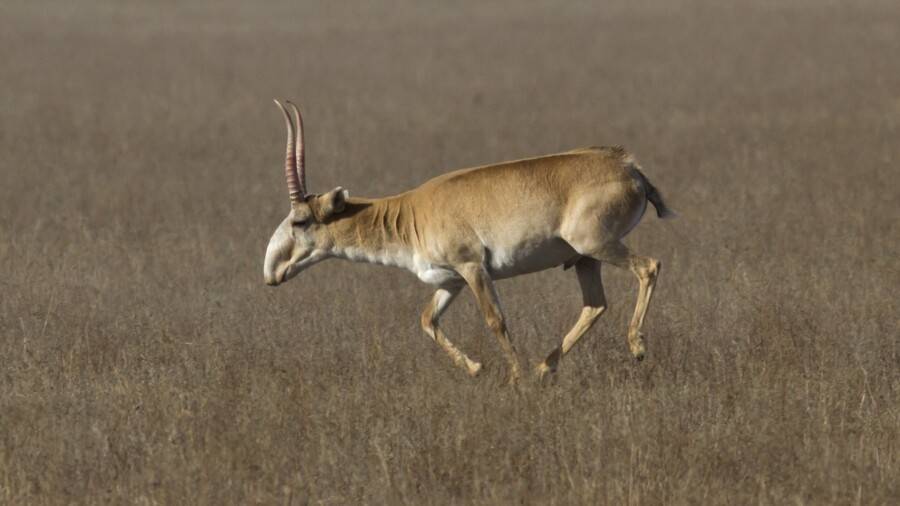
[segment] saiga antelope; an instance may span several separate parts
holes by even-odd
[[[265,283],[275,286],[281,284],[317,262],[334,257],[406,268],[437,289],[420,317],[423,329],[458,365],[474,377],[483,367],[456,347],[442,332],[438,319],[465,285],[469,287],[508,361],[510,383],[519,380],[521,367],[500,307],[493,281],[560,266],[574,266],[583,296],[581,315],[562,341],[537,368],[540,375],[555,371],[560,361],[605,310],[607,305],[601,281],[601,262],[632,271],[640,283],[636,307],[626,336],[631,353],[641,361],[646,349],[641,329],[660,269],[660,261],[632,253],[620,240],[639,223],[649,201],[662,219],[673,214],[628,152],[619,147],[585,148],[557,154],[454,171],[429,180],[417,188],[388,198],[351,198],[342,186],[320,195],[307,193],[302,120],[299,110],[290,102],[297,128],[287,110],[276,100],[285,120],[287,135],[285,174],[292,209],[269,240],[264,263]]]

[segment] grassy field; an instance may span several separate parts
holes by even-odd
[[[892,1],[620,1],[556,5],[536,2],[449,7],[415,3],[302,5],[294,2],[8,2],[0,10],[0,504],[897,504],[900,500],[900,62],[900,5]],[[333,261],[321,264],[277,290],[263,285],[262,264],[267,238],[289,209],[281,170],[284,127],[272,97],[291,97],[305,108],[311,190],[321,192],[340,184],[361,197],[395,194],[450,169],[598,144],[623,144],[633,152],[681,218],[663,223],[650,213],[626,241],[636,251],[662,260],[662,274],[645,327],[649,357],[636,364],[624,340],[638,285],[629,273],[604,268],[609,310],[543,388],[530,380],[518,392],[503,385],[503,357],[467,292],[443,320],[448,335],[487,368],[481,378],[468,379],[417,326],[429,289],[405,271]],[[556,269],[499,284],[513,339],[531,365],[544,357],[577,319],[581,299],[574,272]]]

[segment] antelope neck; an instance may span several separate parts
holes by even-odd
[[[333,221],[329,224],[334,241],[332,255],[354,261],[396,266],[414,270],[413,260],[418,233],[412,208],[407,204],[402,196],[377,199],[369,199],[353,198],[348,200],[345,210]]]

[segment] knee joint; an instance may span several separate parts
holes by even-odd
[[[504,319],[500,317],[492,315],[486,318],[487,324],[490,330],[495,333],[506,333],[506,327]]]
[[[598,305],[589,307],[589,314],[590,318],[594,319],[600,316],[606,309],[606,305],[604,304]]]
[[[648,259],[648,261],[637,270],[638,275],[642,278],[651,280],[655,280],[658,276],[661,266],[661,262],[655,259]]]
[[[435,328],[436,321],[431,311],[424,311],[421,316],[420,323],[423,330],[430,333]]]

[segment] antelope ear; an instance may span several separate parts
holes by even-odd
[[[339,186],[325,194],[318,197],[322,216],[325,220],[333,215],[341,212],[345,209],[346,201],[349,197],[349,192],[341,187]]]

